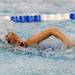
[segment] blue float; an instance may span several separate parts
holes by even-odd
[[[11,16],[11,21],[15,22],[16,23],[22,23],[29,22],[27,23],[32,22],[41,22],[41,16],[40,15],[36,15],[32,16],[33,15],[28,15],[26,16]]]
[[[18,17],[19,16],[11,16],[11,21],[16,22],[14,23],[18,23],[19,22]]]
[[[41,16],[39,15],[37,16],[36,14],[34,17],[34,22],[41,22]]]
[[[75,13],[71,13],[70,15],[70,19],[75,20]]]

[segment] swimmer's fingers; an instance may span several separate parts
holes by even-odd
[[[68,47],[75,47],[75,42],[70,42],[65,45]]]
[[[69,42],[69,46],[75,46],[75,42],[71,42],[70,44]]]

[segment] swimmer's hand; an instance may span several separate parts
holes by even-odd
[[[75,47],[75,42],[67,42],[65,45],[70,48],[71,47]]]

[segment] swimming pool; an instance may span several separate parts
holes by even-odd
[[[66,49],[62,42],[58,43],[59,40],[53,38],[47,39],[51,42],[55,41],[62,46],[61,50],[50,51],[52,50],[50,49],[48,49],[44,51],[39,49],[40,48],[36,48],[28,47],[27,49],[21,48],[20,49],[16,47],[12,48],[9,48],[4,44],[2,42],[1,45],[3,44],[4,48],[0,48],[0,75],[75,75],[75,50],[74,48]],[[3,15],[10,15],[8,16],[15,15],[22,15],[30,13],[55,13],[59,11],[60,13],[69,12],[73,12],[74,10],[75,5],[74,4],[74,0],[65,1],[65,0],[62,1],[58,0],[51,0],[51,2],[48,0],[49,1],[39,0],[37,2],[34,0],[23,0],[19,1],[17,0],[13,1],[9,0],[0,0],[1,4],[0,14]],[[49,27],[57,27],[64,31],[64,29],[66,33],[69,33],[74,34],[75,31],[74,30],[75,25],[74,21],[65,21],[61,22],[47,22],[35,23],[31,23],[17,24],[13,23],[13,25],[14,31],[22,37],[26,39],[30,37],[38,32],[39,32]],[[0,22],[0,26],[4,26],[4,23],[2,22]],[[63,3],[64,5],[61,4]],[[16,50],[18,49],[19,51]],[[36,31],[37,30],[39,31]]]

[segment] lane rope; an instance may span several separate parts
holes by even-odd
[[[11,21],[15,23],[24,23],[28,22],[26,23],[36,22],[49,21],[60,21],[71,20],[75,20],[75,13],[66,13],[62,14],[59,13],[55,14],[43,14],[39,15],[35,14],[31,14],[23,16],[0,16],[0,19],[6,20],[4,19]]]

